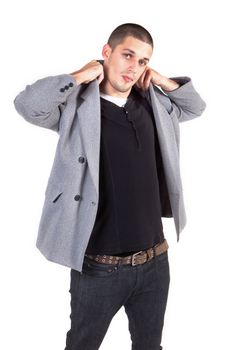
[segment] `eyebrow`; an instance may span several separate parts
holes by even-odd
[[[126,48],[124,49],[123,50],[123,51],[127,51],[134,55],[136,55],[136,54],[133,50]],[[143,58],[141,58],[149,62],[149,59],[145,57]]]

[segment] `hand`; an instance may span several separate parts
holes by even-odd
[[[162,75],[153,69],[152,69],[148,67],[147,66],[143,73],[138,80],[136,84],[140,89],[147,90],[149,87],[150,83],[151,83],[160,87],[164,90],[167,91],[172,91],[176,89],[180,86],[177,82]]]
[[[163,78],[163,76],[156,71],[148,67],[147,66],[143,73],[138,80],[136,84],[137,84],[138,87],[144,90],[146,90],[148,89],[151,82],[156,85],[160,85],[161,82]]]
[[[75,78],[75,79],[78,85],[82,83],[86,84],[96,79],[97,78],[99,84],[100,84],[104,77],[103,68],[102,64],[95,60],[92,60],[92,61],[88,63],[83,67],[79,70],[69,74]]]

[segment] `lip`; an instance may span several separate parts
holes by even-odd
[[[123,79],[127,82],[132,82],[133,80],[133,78],[127,75],[122,75]]]

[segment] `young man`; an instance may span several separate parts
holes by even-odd
[[[167,78],[148,66],[153,50],[153,40],[146,29],[136,24],[129,23],[115,28],[103,50],[103,61],[94,60],[73,73],[43,78],[30,85],[16,97],[14,103],[18,112],[29,122],[58,132],[59,138],[55,157],[45,194],[45,199],[38,233],[37,246],[47,259],[71,268],[71,328],[67,333],[66,350],[92,350],[99,349],[112,319],[119,309],[124,306],[129,322],[133,350],[161,350],[161,341],[169,284],[168,244],[165,240],[161,216],[173,217],[178,239],[186,221],[179,166],[179,123],[200,116],[205,108],[205,103],[194,88],[190,77]]]

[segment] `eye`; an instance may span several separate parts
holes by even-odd
[[[129,59],[133,56],[131,54],[127,53],[123,54],[123,56],[127,59]]]
[[[148,63],[144,60],[139,60],[139,64],[140,66],[144,66]]]

